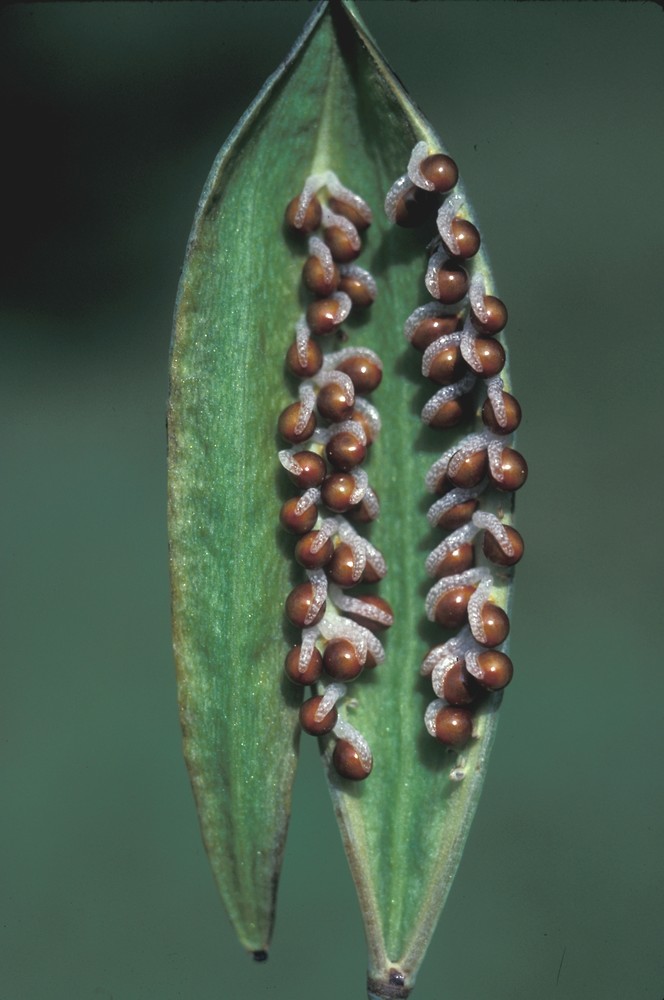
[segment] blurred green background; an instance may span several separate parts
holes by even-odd
[[[165,517],[165,403],[172,303],[196,200],[217,149],[311,12],[309,3],[16,4],[0,14],[0,98],[4,131],[1,294],[4,570],[3,649],[0,1000],[306,1000],[364,996],[364,949],[361,925],[313,741],[304,742],[272,953],[267,965],[254,965],[237,946],[207,867],[180,749],[170,642]],[[486,789],[457,880],[418,982],[420,1000],[660,1000],[664,997],[662,620],[661,463],[662,340],[664,16],[654,3],[360,3],[360,8],[388,58],[460,164],[511,316],[509,336],[513,380],[527,417],[518,438],[532,471],[517,508],[529,552],[518,573],[512,648],[518,676],[506,699]]]

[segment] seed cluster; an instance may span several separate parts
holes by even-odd
[[[432,428],[451,429],[474,412],[478,388],[485,391],[480,411],[484,429],[447,448],[427,473],[426,488],[440,496],[427,513],[430,523],[449,533],[427,558],[426,570],[436,581],[426,597],[426,617],[447,629],[460,631],[454,637],[428,651],[420,672],[431,677],[436,698],[424,713],[427,731],[447,748],[461,750],[473,736],[473,711],[487,691],[501,691],[512,679],[513,664],[500,648],[510,629],[506,612],[491,599],[495,575],[520,561],[525,546],[519,533],[494,514],[481,509],[488,489],[510,494],[522,486],[527,476],[526,460],[507,443],[521,421],[521,408],[514,396],[506,392],[500,374],[505,364],[505,350],[496,338],[507,324],[507,310],[502,300],[486,293],[483,276],[473,262],[482,242],[477,228],[462,213],[463,197],[454,190],[459,176],[455,161],[443,153],[430,154],[426,143],[420,142],[413,149],[406,173],[389,190],[384,207],[389,218],[399,226],[416,227],[436,218],[437,236],[432,245],[424,284],[433,300],[417,308],[405,323],[405,337],[422,355],[422,374],[440,387],[422,409],[422,420]],[[457,781],[465,776],[461,759],[450,775]],[[481,564],[474,543],[478,534],[483,534]]]
[[[341,328],[352,308],[369,308],[376,296],[376,283],[368,272],[354,263],[362,249],[360,233],[371,224],[371,210],[361,198],[342,185],[334,173],[328,171],[308,178],[301,193],[288,204],[284,220],[291,231],[308,237],[308,254],[302,273],[304,284],[315,297],[297,323],[295,337],[286,354],[286,369],[300,381],[298,401],[283,409],[278,422],[280,434],[291,447],[279,452],[279,459],[299,493],[283,504],[280,517],[283,528],[299,537],[293,554],[307,577],[291,591],[286,600],[286,617],[303,632],[301,640],[286,656],[285,672],[298,685],[324,684],[323,691],[303,701],[299,720],[304,731],[317,736],[331,733],[337,738],[332,759],[337,773],[350,780],[366,779],[374,763],[365,738],[338,713],[337,702],[346,695],[346,684],[384,660],[384,648],[375,633],[393,624],[392,610],[384,599],[376,595],[352,596],[348,591],[359,583],[376,583],[387,573],[383,555],[353,526],[375,520],[380,504],[362,465],[381,426],[377,409],[364,398],[380,384],[383,366],[377,354],[363,347],[347,347],[323,353],[325,339],[347,340]],[[318,195],[326,188],[327,204],[323,204]],[[322,226],[322,238],[314,234]]]

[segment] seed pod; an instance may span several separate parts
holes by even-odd
[[[320,486],[327,472],[324,459],[314,451],[303,450],[291,455],[291,462],[297,465],[298,471],[287,470],[289,477],[301,491]]]
[[[465,455],[451,473],[448,468],[447,477],[455,487],[467,489],[477,486],[487,474],[488,466],[488,456],[485,448]]]
[[[427,181],[432,185],[434,190],[439,193],[448,193],[458,182],[458,166],[452,158],[444,154],[434,154],[425,158],[419,165],[420,172]]]
[[[511,526],[505,525],[504,528],[513,551],[511,555],[504,550],[496,539],[490,532],[486,531],[484,535],[483,546],[483,551],[487,558],[497,565],[508,566],[515,565],[522,558],[524,550],[524,542],[522,537],[518,531]]]
[[[375,521],[379,513],[378,498],[374,491],[375,504],[368,499],[366,495],[360,502],[346,509],[346,515],[352,522],[363,524]]]
[[[451,344],[442,348],[432,357],[428,369],[427,377],[439,385],[448,385],[458,381],[468,372],[468,368],[463,358],[458,344]]]
[[[460,317],[456,315],[447,315],[437,316],[424,316],[417,324],[413,330],[410,339],[411,346],[423,352],[436,340],[442,336],[450,334],[460,328]]]
[[[338,215],[342,215],[352,223],[358,231],[362,231],[368,228],[371,223],[371,219],[354,204],[341,198],[335,196],[331,196],[328,201],[328,205],[331,211]]]
[[[317,197],[312,197],[307,206],[302,218],[298,218],[299,200],[298,195],[289,202],[285,212],[285,220],[286,224],[292,231],[303,234],[309,234],[316,230],[320,225],[322,213],[321,205]]]
[[[371,773],[372,765],[367,769],[364,765],[358,752],[349,741],[342,739],[337,741],[334,749],[332,758],[333,766],[340,776],[353,781],[360,781],[365,779]]]
[[[437,270],[437,289],[436,298],[445,304],[453,304],[459,302],[466,294],[468,290],[468,275],[464,268],[457,262],[453,260],[447,260]]]
[[[329,275],[319,257],[313,254],[307,258],[303,267],[302,275],[304,283],[313,293],[322,298],[329,296],[338,289],[340,280],[339,268],[334,264]]]
[[[493,483],[497,489],[512,492],[521,488],[527,479],[528,469],[525,458],[516,450],[507,447],[502,450],[500,461],[500,476],[490,472]]]
[[[331,539],[327,538],[321,541],[320,531],[311,531],[299,539],[295,547],[294,554],[296,561],[307,569],[313,569],[325,567],[333,557],[334,551],[334,546]]]
[[[321,497],[323,502],[328,508],[336,513],[345,513],[351,506],[351,498],[357,486],[351,474],[340,472],[329,475],[324,481],[321,488]]]
[[[355,434],[349,431],[341,431],[331,437],[326,447],[326,456],[333,467],[341,471],[349,471],[363,462],[366,456],[366,447]]]
[[[503,404],[505,411],[505,424],[498,423],[492,402],[488,397],[482,406],[482,418],[484,423],[493,433],[506,435],[514,432],[518,427],[521,421],[521,408],[517,399],[511,394],[503,392],[502,397]]]
[[[485,336],[490,336],[495,335],[503,330],[507,323],[508,315],[506,306],[502,301],[494,296],[486,295],[483,299],[483,304],[486,315],[485,320],[480,319],[474,311],[471,315],[472,319],[472,323],[476,330]]]
[[[285,608],[288,619],[296,628],[304,628],[315,624],[323,618],[326,608],[326,601],[317,611],[315,603],[315,590],[312,583],[308,582],[296,586],[288,595]]]
[[[314,696],[303,702],[299,714],[300,723],[304,731],[311,735],[319,736],[329,733],[337,723],[338,713],[335,706],[326,714],[322,720],[317,720],[315,716],[318,708],[322,700],[321,696]]]
[[[339,586],[343,588],[348,588],[357,584],[358,579],[354,577],[355,563],[355,557],[351,546],[345,542],[341,542],[336,547],[330,562],[327,568],[327,572],[330,579]]]
[[[319,679],[322,673],[323,667],[323,658],[319,650],[314,647],[308,661],[304,671],[299,670],[300,653],[302,647],[296,644],[288,653],[285,661],[284,668],[286,674],[290,680],[299,685],[305,686],[315,684]]]
[[[476,659],[478,670],[474,676],[481,686],[491,691],[503,690],[511,681],[513,674],[513,665],[511,660],[505,653],[495,650],[479,653]]]
[[[450,705],[461,706],[470,704],[477,700],[480,692],[477,680],[469,673],[463,660],[458,660],[446,671],[443,681],[443,697]]]
[[[363,309],[367,308],[372,305],[375,300],[375,291],[373,286],[361,275],[352,271],[347,271],[341,275],[339,286],[339,290],[347,294],[355,307]]]
[[[463,543],[447,553],[438,565],[436,576],[438,578],[461,573],[471,568],[475,565],[475,557],[474,548],[471,543]]]
[[[510,628],[508,616],[503,609],[492,603],[488,602],[483,606],[481,614],[482,625],[484,632],[484,639],[478,639],[482,646],[494,647],[503,643],[507,637]]]
[[[378,595],[371,595],[363,594],[358,600],[358,606],[352,611],[346,611],[347,616],[372,632],[377,632],[390,627],[394,619],[394,614],[389,602]],[[372,607],[378,611],[382,620],[378,620],[370,614]],[[387,618],[391,619],[388,625]]]
[[[278,422],[278,428],[280,433],[285,440],[293,444],[298,444],[309,439],[312,435],[316,427],[316,419],[313,413],[309,416],[303,429],[298,431],[298,424],[302,411],[302,402],[297,402],[291,404],[284,409],[280,415]]]
[[[443,402],[432,416],[427,419],[428,425],[433,428],[444,429],[449,429],[458,425],[468,414],[470,400],[468,396],[465,396]]]
[[[435,526],[439,527],[446,531],[452,531],[468,523],[479,506],[479,501],[476,499],[470,499],[455,504],[441,514],[435,521]]]
[[[381,382],[382,376],[382,368],[372,358],[363,356],[358,354],[344,359],[337,364],[337,370],[342,371],[350,377],[357,392],[361,395],[365,395],[375,390]]]
[[[476,227],[470,222],[456,217],[451,224],[451,230],[457,245],[457,250],[455,251],[446,244],[447,252],[452,256],[461,259],[469,259],[475,256],[479,250],[481,242],[480,234]]]
[[[339,383],[329,382],[319,390],[316,402],[319,414],[326,419],[335,422],[341,422],[349,419],[353,409],[353,399]]]
[[[286,356],[286,364],[289,371],[298,378],[310,378],[318,372],[322,365],[323,357],[322,352],[318,344],[312,340],[308,340],[306,347],[306,356],[304,362],[301,358],[298,351],[296,342],[291,343]]]
[[[360,424],[365,432],[366,442],[366,446],[370,447],[375,438],[374,430],[370,421],[364,412],[358,409],[354,409],[349,415],[348,419]]]
[[[282,506],[280,513],[280,520],[283,527],[289,532],[294,534],[303,535],[311,531],[315,524],[318,516],[318,507],[314,504],[301,511],[297,511],[297,507],[300,497],[294,497],[286,501]]]
[[[350,238],[348,234],[344,229],[337,225],[330,225],[324,229],[324,235],[325,241],[329,247],[335,261],[342,263],[348,263],[356,259],[359,255],[361,251],[361,245],[356,246]]]
[[[326,298],[313,301],[308,307],[306,313],[307,323],[312,333],[319,336],[333,333],[343,320],[344,314],[341,303],[336,298]]]
[[[463,585],[451,588],[443,593],[438,600],[435,607],[434,615],[436,623],[446,628],[458,630],[467,620],[468,603],[475,590],[475,586]]]
[[[346,682],[354,680],[363,671],[363,665],[356,647],[349,639],[340,638],[330,641],[326,646],[323,657],[324,670],[335,680]]]
[[[500,373],[505,365],[506,358],[504,349],[501,344],[497,341],[487,337],[478,337],[475,341],[475,348],[479,361],[480,369],[478,373],[481,377],[486,378],[492,377]]]
[[[436,739],[446,746],[457,749],[466,745],[472,736],[472,715],[468,710],[460,707],[445,706],[436,714],[435,727]]]

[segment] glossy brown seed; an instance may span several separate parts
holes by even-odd
[[[371,219],[353,203],[346,201],[334,196],[330,196],[328,200],[328,205],[331,211],[335,214],[343,216],[351,222],[359,232],[366,229],[371,225]]]
[[[354,409],[351,413],[348,419],[360,424],[364,430],[366,439],[366,444],[367,448],[374,442],[374,431],[368,418],[364,412]]]
[[[502,475],[502,480],[491,477],[494,486],[501,491],[512,492],[518,490],[525,483],[528,473],[528,468],[525,458],[518,451],[507,447],[502,450],[501,454],[500,467]]]
[[[341,471],[349,471],[363,462],[366,455],[366,447],[355,434],[349,431],[343,431],[332,436],[326,447],[326,453],[328,460],[333,467]]]
[[[313,334],[321,336],[332,333],[341,322],[341,307],[338,300],[331,298],[317,300],[311,303],[308,307],[306,313],[306,321],[309,328]]]
[[[319,257],[312,255],[307,258],[303,268],[302,275],[304,283],[313,293],[320,297],[330,296],[339,287],[340,276],[338,268],[334,265],[330,271],[324,267]]]
[[[308,627],[319,622],[324,615],[327,606],[325,601],[313,618],[309,618],[314,602],[314,586],[309,582],[297,585],[288,595],[285,607],[287,617],[294,626],[298,628]]]
[[[431,360],[428,376],[432,381],[440,385],[449,385],[459,380],[469,371],[461,353],[459,345],[451,344],[438,351]]]
[[[452,222],[450,227],[457,244],[458,252],[453,252],[451,248],[446,244],[447,251],[453,256],[462,259],[469,259],[476,255],[480,247],[481,241],[479,232],[475,226],[467,220],[456,218]]]
[[[299,469],[297,473],[288,472],[289,477],[300,490],[304,491],[308,489],[317,487],[321,484],[327,473],[327,467],[323,458],[315,452],[305,450],[292,454],[292,461],[296,463]]]
[[[458,466],[452,474],[448,471],[447,476],[449,480],[455,487],[469,489],[479,484],[487,473],[488,465],[488,457],[486,449],[481,450],[465,455]]]
[[[429,426],[436,429],[448,429],[457,426],[468,414],[468,401],[469,397],[466,396],[444,402],[440,405],[435,413],[428,421]]]
[[[349,510],[351,504],[350,499],[356,488],[355,479],[348,473],[339,472],[328,475],[321,486],[321,497],[323,502],[328,508],[336,513],[343,513]]]
[[[461,707],[445,706],[440,709],[436,716],[435,723],[436,739],[446,746],[456,748],[462,747],[468,742],[472,735],[472,716],[469,710]]]
[[[374,669],[377,665],[377,661],[371,651],[367,650],[366,660],[364,665],[365,669]]]
[[[367,770],[366,769],[356,749],[347,740],[339,739],[335,746],[332,759],[334,768],[340,776],[353,781],[361,781],[368,777],[372,769],[372,762]]]
[[[295,683],[301,685],[311,685],[316,683],[322,674],[323,666],[323,658],[319,650],[314,647],[304,672],[299,672],[299,662],[301,647],[300,645],[295,645],[286,656],[284,667],[285,672],[289,679]]]
[[[357,648],[350,640],[343,638],[330,640],[326,646],[323,657],[324,669],[334,680],[345,681],[350,681],[356,678],[362,672],[363,668]]]
[[[295,221],[299,203],[299,195],[289,202],[285,214],[285,221],[288,227],[297,233],[308,234],[316,230],[320,224],[322,214],[321,205],[316,195],[311,199],[307,207],[302,223],[298,226]]]
[[[435,621],[443,627],[451,629],[460,628],[467,620],[467,613],[468,603],[476,588],[470,585],[464,585],[452,588],[442,593],[435,606],[434,613]]]
[[[510,566],[514,565],[519,562],[523,555],[524,551],[524,542],[522,537],[518,531],[512,527],[505,525],[505,530],[513,549],[513,555],[508,555],[502,548],[493,536],[487,531],[484,533],[483,550],[487,558],[497,565]]]
[[[355,565],[355,560],[352,548],[348,543],[341,542],[336,547],[327,570],[327,574],[332,581],[342,588],[347,588],[353,586],[360,581],[353,578],[353,573]]]
[[[446,531],[452,531],[468,523],[480,505],[478,499],[470,499],[456,504],[441,514],[436,522],[436,526],[441,528]]]
[[[432,154],[420,162],[420,171],[424,178],[434,185],[435,190],[439,193],[445,193],[451,190],[456,184],[458,180],[458,167],[452,158],[444,154]]]
[[[285,440],[293,444],[297,444],[307,440],[311,437],[316,427],[316,421],[315,414],[311,413],[304,427],[301,431],[297,431],[296,428],[302,409],[302,405],[299,401],[291,404],[283,410],[279,417],[278,424],[278,428],[280,433]]]
[[[413,185],[405,190],[398,198],[395,207],[395,221],[397,225],[407,228],[416,228],[433,219],[434,215],[441,201],[436,192],[426,191]]]
[[[414,329],[410,342],[413,347],[423,352],[438,338],[451,333],[459,328],[460,319],[458,315],[434,317],[424,317]]]
[[[344,292],[350,297],[352,304],[358,308],[367,308],[372,305],[375,299],[375,295],[370,285],[359,276],[347,274],[340,277],[339,290]]]
[[[294,497],[287,500],[282,506],[280,513],[280,520],[283,527],[292,534],[302,535],[312,530],[316,522],[318,515],[318,507],[314,504],[310,506],[304,511],[300,513],[296,513],[296,506],[300,498]]]
[[[488,295],[484,297],[484,306],[488,314],[487,319],[483,322],[473,313],[471,319],[473,326],[480,332],[488,336],[493,336],[503,330],[507,323],[508,315],[506,306],[498,297]]]
[[[367,562],[363,571],[361,578],[361,583],[375,583],[380,581],[384,577],[385,573],[376,569]]]
[[[513,676],[513,663],[507,655],[496,650],[479,653],[477,660],[481,673],[478,683],[484,688],[493,691],[501,690],[509,684]]]
[[[437,293],[435,297],[444,304],[451,304],[459,302],[466,294],[468,290],[468,275],[465,269],[455,261],[447,259],[437,271]]]
[[[365,604],[379,609],[388,615],[393,619],[393,611],[389,603],[383,598],[377,595],[368,595],[364,594],[357,598]],[[389,626],[370,618],[364,616],[361,612],[346,612],[347,616],[363,626],[374,632],[381,631]]]
[[[343,360],[336,366],[337,370],[342,371],[350,377],[356,390],[360,394],[365,395],[376,389],[382,380],[382,369],[373,359],[358,355],[354,355]]]
[[[506,613],[499,607],[489,602],[483,605],[481,613],[481,617],[485,635],[485,640],[480,644],[487,647],[494,647],[500,645],[506,639],[510,629],[509,619]]]
[[[318,344],[314,341],[310,339],[306,346],[306,357],[304,363],[301,360],[297,349],[297,345],[294,341],[288,349],[286,357],[286,364],[289,371],[298,378],[310,378],[319,371],[322,365],[323,357],[322,352]]]
[[[355,523],[369,523],[375,520],[377,516],[372,510],[364,498],[359,503],[351,507],[347,511],[347,517]]]
[[[294,552],[295,558],[298,563],[308,569],[322,568],[328,564],[332,558],[334,553],[334,546],[332,540],[328,538],[324,542],[320,547],[314,550],[313,547],[320,537],[320,531],[311,531],[300,538],[296,544]]]
[[[322,700],[322,696],[314,696],[304,701],[301,706],[299,714],[299,718],[302,729],[311,735],[318,736],[327,734],[333,729],[336,724],[338,717],[337,709],[334,707],[319,721],[315,719],[316,712]]]
[[[505,364],[505,352],[501,344],[497,341],[490,338],[477,337],[475,341],[475,347],[481,365],[481,369],[477,374],[481,377],[488,378],[498,374],[503,368]]]
[[[493,433],[506,435],[511,433],[517,429],[521,421],[521,408],[517,399],[512,395],[502,391],[502,398],[505,409],[506,423],[504,426],[498,423],[491,400],[487,398],[482,408],[482,418],[484,423]]]
[[[324,238],[330,250],[335,261],[342,263],[347,263],[356,259],[359,255],[361,251],[361,246],[355,247],[348,235],[340,226],[332,225],[324,229]]]
[[[459,660],[446,671],[443,681],[443,696],[450,705],[468,705],[477,699],[480,692],[477,682],[473,676],[469,674],[463,660]]]
[[[471,543],[467,542],[458,546],[446,554],[436,570],[436,578],[460,573],[472,568],[475,564],[475,559],[474,548]]]
[[[341,385],[335,382],[328,382],[319,391],[316,402],[318,411],[321,416],[333,422],[340,422],[349,419],[353,409],[354,400]]]

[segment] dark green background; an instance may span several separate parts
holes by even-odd
[[[9,6],[0,15],[0,98],[3,124],[2,295],[3,618],[0,1000],[322,1000],[363,996],[364,948],[360,920],[312,740],[304,744],[271,961],[255,966],[236,944],[204,857],[180,749],[170,645],[165,517],[165,404],[172,305],[194,207],[213,157],[235,121],[283,56],[311,9],[308,3],[92,4]],[[517,505],[529,553],[519,570],[512,646],[518,677],[508,694],[486,788],[461,869],[418,983],[421,1000],[661,1000],[664,995],[662,619],[662,413],[664,16],[655,4],[573,3],[361,3],[376,39],[461,166],[509,313],[513,381],[527,416],[519,437],[532,476]]]

